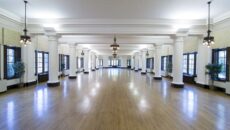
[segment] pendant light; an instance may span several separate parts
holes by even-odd
[[[211,32],[212,32],[210,28],[211,24],[210,26],[210,20],[211,22],[210,17],[210,9],[211,1],[209,1],[207,2],[208,6],[208,26],[207,35],[208,36],[204,37],[203,41],[203,45],[205,45],[209,47],[213,44],[214,44],[214,38],[215,37],[211,36]]]
[[[147,58],[149,55],[149,53],[147,49],[146,56]]]
[[[27,29],[27,22],[26,24],[27,16],[27,7],[28,1],[24,0],[25,8],[25,17],[24,21],[25,19],[24,23],[24,27],[25,27],[23,31],[24,33],[24,35],[21,35],[20,39],[20,43],[25,45],[25,46],[31,43],[31,39],[30,36],[27,35],[28,30]]]
[[[111,45],[110,46],[112,50],[118,50],[119,49],[119,45],[117,43],[117,39],[115,35],[114,38],[114,43]]]
[[[84,56],[84,53],[82,49],[81,55]]]

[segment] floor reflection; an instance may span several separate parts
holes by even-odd
[[[38,89],[35,93],[34,96],[34,100],[35,112],[39,117],[43,116],[45,111],[47,111],[48,103],[48,95],[47,88],[40,88],[42,89]]]
[[[183,95],[183,110],[186,115],[190,118],[192,119],[197,117],[195,116],[197,113],[197,97],[194,92],[195,91],[189,90],[184,90]]]
[[[15,111],[14,107],[14,103],[15,102],[11,101],[7,103],[7,120],[8,128],[12,129],[14,126],[14,118],[15,114],[14,111]]]

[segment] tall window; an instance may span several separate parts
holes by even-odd
[[[13,66],[15,62],[15,58],[14,49],[10,48],[8,49],[7,50],[7,77],[9,78],[13,78],[15,74]]]
[[[161,59],[161,70],[163,71],[167,71],[172,72],[172,55],[167,55],[169,56],[162,56]]]
[[[35,52],[35,65],[36,65],[35,69],[36,67],[35,72],[37,74],[41,74],[48,73],[49,69],[49,56],[48,52],[36,51]]]
[[[99,66],[103,66],[103,59],[99,59]]]
[[[14,67],[13,67],[15,63],[21,60],[21,48],[17,47],[14,47],[4,46],[4,78],[6,79],[10,79],[17,78],[15,74]]]
[[[128,67],[131,66],[131,59],[128,59],[127,61],[127,65]]]
[[[221,80],[226,80],[226,67],[227,65],[226,64],[227,58],[226,54],[227,56],[226,52],[227,53],[226,49],[214,49],[213,52],[213,63],[217,64],[221,64],[222,66],[221,71],[222,72],[218,74],[218,79]]]
[[[43,72],[43,53],[41,52],[37,52],[37,73],[39,74]]]
[[[184,74],[194,76],[196,73],[196,53],[187,53],[183,55],[183,72]]]
[[[69,70],[69,55],[67,55],[59,54],[59,70],[60,72],[63,66],[63,69],[67,70],[68,68]]]

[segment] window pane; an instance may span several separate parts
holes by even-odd
[[[226,79],[226,50],[221,50],[223,51],[219,51],[218,54],[218,64],[221,64],[222,66],[221,73],[218,74],[218,78],[222,79]]]
[[[14,54],[14,49],[12,49],[8,48],[7,51],[7,78],[11,78],[15,76],[14,68],[13,67],[15,59]]]
[[[183,73],[187,73],[187,55],[184,55],[183,58]]]
[[[195,54],[189,54],[189,75],[194,75],[194,71],[195,61],[194,62],[195,58]]]

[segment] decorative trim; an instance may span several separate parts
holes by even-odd
[[[76,79],[78,77],[76,76],[69,76],[69,79]]]
[[[47,83],[47,86],[50,87],[56,87],[60,86],[60,82],[54,82],[52,83]]]
[[[154,77],[155,80],[162,80],[162,77]]]
[[[171,86],[177,88],[183,88],[184,86],[184,84],[177,84],[171,83]]]

